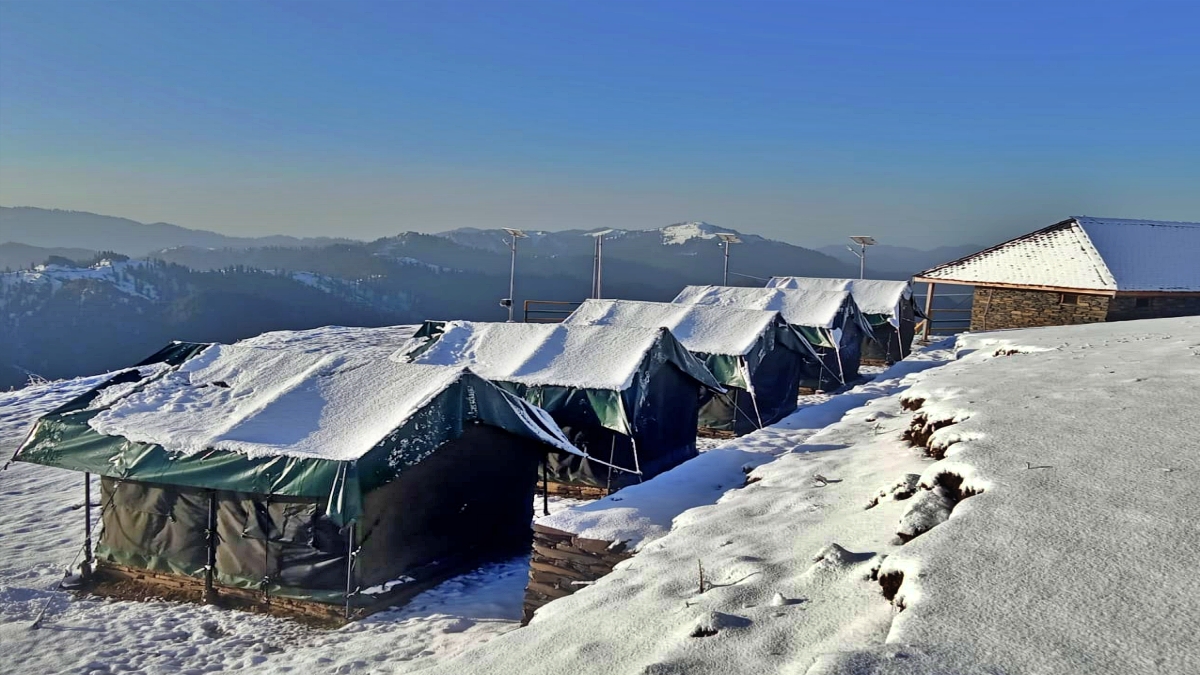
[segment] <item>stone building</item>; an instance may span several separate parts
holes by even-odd
[[[928,282],[927,307],[939,284],[974,286],[970,328],[974,331],[1192,315],[1200,315],[1200,223],[1097,218],[1080,215],[918,274],[913,280]]]

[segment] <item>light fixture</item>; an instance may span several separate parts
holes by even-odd
[[[849,236],[849,238],[855,243],[859,245],[859,250],[855,250],[853,247],[847,246],[848,250],[855,254],[860,260],[860,279],[865,278],[865,263],[867,247],[877,243],[872,236]]]
[[[729,246],[732,244],[738,244],[743,243],[736,233],[715,233],[715,235],[720,241],[724,248],[724,261],[723,286],[728,286],[729,266]]]
[[[515,283],[515,275],[516,243],[518,239],[525,238],[529,236],[521,230],[510,228],[501,228],[512,237],[507,243],[511,251],[510,280],[509,293],[508,297],[501,300],[501,306],[507,308],[508,312],[508,322],[513,322]]]

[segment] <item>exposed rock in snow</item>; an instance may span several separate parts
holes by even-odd
[[[904,541],[908,541],[929,530],[948,519],[955,503],[950,499],[943,487],[937,486],[930,490],[922,490],[909,502],[906,510],[900,521],[896,534]]]

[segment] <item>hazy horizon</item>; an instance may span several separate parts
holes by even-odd
[[[530,229],[651,228],[694,219],[810,247],[842,243],[847,235],[865,233],[897,246],[986,245],[1077,215],[1200,221],[1200,121],[1200,50],[1192,31],[1200,9],[1187,3],[878,3],[620,4],[521,2],[374,3],[0,2],[0,203],[90,212],[242,236],[332,236],[369,240],[407,230],[430,232],[463,227],[518,227]]]

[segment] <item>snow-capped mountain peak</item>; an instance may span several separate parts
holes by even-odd
[[[660,229],[663,245],[683,244],[694,239],[714,239],[719,232],[732,232],[732,230],[723,229],[703,221],[692,221],[669,225]]]

